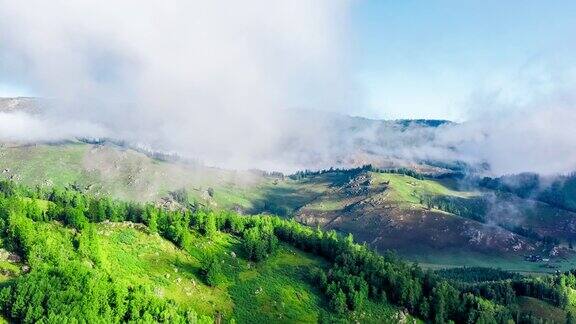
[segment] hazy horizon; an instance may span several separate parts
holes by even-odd
[[[29,0],[22,2],[0,0],[0,96],[27,95],[57,99],[58,104],[49,106],[41,117],[0,114],[1,139],[34,140],[79,136],[114,137],[160,149],[174,151],[225,166],[293,168],[334,165],[360,148],[377,156],[391,156],[408,160],[441,159],[490,164],[493,174],[529,171],[548,174],[576,171],[576,99],[576,65],[569,36],[576,32],[576,24],[568,14],[575,4],[564,0],[553,5],[530,1],[519,4],[474,1],[464,4],[454,1],[396,3],[392,2],[336,0],[279,2],[255,0],[239,4],[176,0],[146,4],[133,0],[122,3],[88,0],[74,2]],[[460,124],[431,130],[413,129],[400,134],[381,129],[378,125],[361,125],[355,128],[324,117],[292,116],[287,120],[285,110],[303,109],[378,119],[420,118],[453,120]]]

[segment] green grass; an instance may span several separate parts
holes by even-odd
[[[76,142],[56,145],[37,145],[12,147],[0,146],[0,177],[14,180],[30,186],[66,186],[75,184],[92,194],[107,195],[122,199],[140,201],[152,201],[168,195],[170,191],[186,188],[193,199],[206,202],[203,193],[209,188],[213,188],[218,197],[208,199],[218,207],[227,208],[239,206],[251,209],[252,202],[261,198],[259,186],[269,180],[255,173],[231,171],[192,164],[163,162],[150,158],[139,152],[110,145],[93,145]]]
[[[453,196],[465,198],[472,197],[478,194],[472,192],[456,191],[448,187],[437,181],[429,179],[420,180],[403,174],[379,173],[371,173],[374,185],[388,183],[389,189],[385,193],[388,197],[391,200],[403,203],[414,204],[420,204],[420,197],[425,195],[432,196]]]
[[[292,323],[299,322],[314,323],[318,321],[318,316],[324,309],[323,301],[319,292],[307,281],[306,276],[309,266],[319,265],[319,261],[307,255],[284,246],[281,250],[264,262],[246,267],[238,275],[238,282],[230,288],[230,292],[235,302],[235,318],[241,323]]]
[[[231,184],[230,184],[215,188],[213,198],[217,205],[217,207],[228,209],[237,208],[239,207],[246,210],[254,209],[254,202],[262,199],[262,193],[258,187],[243,187]]]
[[[334,211],[339,210],[345,207],[345,203],[343,201],[335,199],[331,199],[327,198],[329,199],[321,199],[317,200],[312,203],[307,205],[307,208],[314,210],[323,211]]]
[[[9,260],[0,260],[0,284],[1,284],[10,280],[16,277],[21,274],[21,268],[22,264],[17,263],[8,261]]]
[[[229,316],[232,311],[232,302],[225,291],[205,285],[197,274],[200,266],[200,261],[157,235],[151,235],[123,224],[112,223],[98,225],[98,230],[101,235],[101,245],[105,261],[104,267],[118,279],[123,280],[132,285],[143,285],[151,287],[158,296],[172,299],[182,305],[191,307],[202,314],[213,314],[217,311]]]
[[[25,197],[21,200],[28,202],[34,202],[39,209],[43,211],[47,211],[49,207],[52,203],[53,206],[53,203],[49,201],[40,199],[33,199],[26,197]]]
[[[363,198],[359,195],[343,193],[337,189],[351,179],[344,173],[338,172],[328,173],[300,180],[267,178],[255,173],[225,170],[200,166],[158,161],[137,152],[107,145],[99,146],[77,143],[70,143],[61,145],[38,145],[23,147],[0,147],[0,165],[10,170],[0,175],[8,178],[14,176],[27,185],[66,185],[77,182],[91,194],[111,195],[115,198],[142,201],[156,201],[175,189],[186,188],[190,198],[216,209],[240,209],[247,213],[267,212],[289,217],[302,208],[311,217],[319,215],[329,221],[338,216],[344,230],[351,232],[358,238],[366,233],[366,241],[371,243],[377,234],[369,233],[374,228],[366,225],[359,212],[342,213],[345,207]],[[372,181],[369,190],[377,189],[385,183],[389,183],[387,189],[380,193],[371,193],[376,205],[390,207],[391,211],[396,206],[404,218],[396,221],[409,224],[411,215],[428,212],[420,203],[420,196],[425,195],[454,196],[468,198],[480,194],[472,191],[457,191],[455,184],[447,180],[426,179],[422,180],[399,174],[369,172]],[[431,266],[446,267],[466,265],[494,266],[525,272],[551,272],[556,269],[542,268],[542,263],[524,262],[521,257],[499,256],[498,251],[484,254],[465,249],[467,242],[457,242],[449,249],[428,249],[424,247],[422,251],[411,251],[412,242],[407,242],[398,249],[400,254]],[[532,228],[540,228],[544,231],[558,233],[564,224],[573,219],[574,215],[569,213],[558,213],[558,210],[547,206],[529,205],[522,212],[525,222]],[[222,256],[237,248],[238,242],[231,238],[215,238],[210,244],[202,237],[198,237],[195,243],[208,249],[219,248]],[[561,270],[576,267],[575,257],[557,264]],[[205,251],[199,248],[190,252],[193,262],[199,262]],[[461,229],[454,226],[447,229],[447,237]],[[47,209],[49,203],[45,201],[36,201],[42,210]],[[207,197],[208,187],[214,190],[214,197]],[[430,235],[427,227],[417,235]],[[443,220],[437,226],[451,225]],[[566,237],[573,234],[567,229],[564,233]],[[443,213],[451,219],[457,217]],[[231,309],[231,305],[222,309]],[[241,268],[233,271],[242,272]]]
[[[219,312],[226,321],[233,318],[239,323],[316,323],[321,316],[329,312],[323,294],[308,281],[307,274],[312,266],[325,266],[323,260],[283,244],[276,253],[264,261],[257,263],[250,262],[243,259],[239,240],[231,235],[219,232],[208,238],[200,235],[194,235],[187,251],[179,249],[171,243],[155,235],[148,234],[145,228],[136,228],[129,223],[106,223],[97,225],[105,267],[117,280],[122,280],[130,285],[144,285],[150,287],[159,296],[171,299],[182,305],[191,307],[201,314],[212,315]],[[210,287],[204,284],[199,274],[202,259],[207,255],[215,255],[221,261],[225,278],[224,282],[216,287]],[[362,314],[353,315],[373,322],[394,316],[397,312],[396,308],[383,304],[370,304]]]
[[[48,178],[53,185],[64,185],[73,182],[84,175],[81,166],[82,159],[88,148],[88,145],[72,144],[63,146],[37,145],[25,147],[11,148],[2,148],[0,151],[0,164],[8,167],[9,171],[8,175],[17,174],[16,179],[21,179],[26,183],[32,185],[45,185]]]
[[[519,310],[521,314],[531,314],[537,317],[547,320],[547,322],[556,323],[566,323],[566,311],[560,308],[554,306],[544,301],[535,298],[522,296],[517,298],[517,305],[519,306]]]
[[[245,209],[252,208],[252,200],[247,197],[238,193],[239,190],[234,188],[221,188],[216,190],[214,194],[214,199],[220,207],[224,208],[228,208],[241,207]]]
[[[284,216],[291,216],[300,208],[309,204],[312,210],[325,211],[334,211],[343,208],[345,197],[329,197],[315,201],[331,189],[345,184],[349,179],[348,175],[339,172],[329,173],[316,177],[299,180],[266,178],[256,173],[231,171],[192,165],[184,165],[153,160],[137,152],[116,147],[72,143],[63,145],[39,145],[26,147],[0,148],[0,164],[8,167],[9,171],[1,176],[14,178],[28,185],[49,185],[63,186],[75,183],[88,190],[91,194],[112,196],[116,198],[140,201],[152,201],[166,196],[171,191],[186,187],[190,198],[212,208],[235,209],[239,208],[251,214],[267,212]],[[390,180],[390,189],[385,193],[389,198],[402,204],[418,204],[420,194],[465,195],[469,194],[454,191],[438,182],[431,180],[419,180],[403,175],[379,173],[370,173],[375,185]],[[207,195],[208,187],[214,190],[213,198]]]
[[[410,260],[417,262],[424,268],[435,269],[449,268],[467,266],[490,267],[527,274],[555,273],[556,270],[565,271],[576,268],[576,259],[572,258],[558,262],[549,262],[558,268],[548,268],[543,266],[548,263],[538,262],[528,262],[520,255],[513,255],[502,253],[498,255],[494,253],[483,253],[472,251],[466,251],[455,247],[449,250],[440,250],[428,249],[421,251],[404,251],[400,253]]]
[[[29,186],[54,186],[61,187],[73,184],[91,194],[110,196],[116,198],[143,202],[156,200],[168,196],[171,191],[185,188],[189,194],[190,201],[197,201],[211,208],[226,209],[240,209],[253,213],[268,211],[283,211],[287,215],[314,198],[317,190],[325,190],[326,184],[309,183],[304,186],[299,182],[288,179],[280,180],[265,177],[255,172],[245,171],[234,171],[191,164],[166,162],[155,160],[133,150],[120,148],[113,145],[93,145],[76,142],[57,145],[40,145],[9,147],[0,147],[0,178],[12,179]],[[214,193],[212,197],[206,194],[210,187]]]
[[[323,177],[316,179],[293,180],[291,179],[266,181],[254,189],[258,193],[254,196],[257,198],[251,200],[253,208],[249,212],[254,214],[266,212],[282,216],[291,216],[300,208],[312,202],[318,197],[328,190],[331,182]]]
[[[7,172],[2,173],[3,177],[12,179],[23,183],[30,186],[65,186],[74,183],[84,184],[93,182],[97,174],[88,170],[83,167],[83,161],[86,154],[91,146],[78,143],[71,143],[64,145],[35,145],[20,147],[4,147],[0,148],[0,165],[6,166]]]
[[[155,234],[150,234],[145,226],[131,223],[107,223],[94,224],[97,234],[101,267],[117,281],[129,286],[143,285],[159,297],[173,300],[179,305],[192,308],[200,314],[208,315],[221,314],[226,323],[233,318],[239,323],[315,323],[323,316],[329,314],[325,297],[307,278],[310,267],[326,267],[326,261],[281,243],[278,251],[262,262],[256,263],[243,259],[239,239],[229,234],[218,232],[210,237],[194,234],[187,250],[182,250]],[[53,258],[71,259],[76,258],[75,231],[64,227],[56,222],[34,222],[39,234],[38,248],[49,252],[37,253],[48,259]],[[200,274],[201,262],[206,255],[214,255],[221,261],[225,281],[216,287],[210,287],[204,283]],[[357,319],[363,322],[375,323],[394,316],[398,313],[397,309],[386,304],[374,304],[369,301],[362,313],[354,314],[344,321]],[[0,280],[9,280],[21,274],[20,265],[0,260],[0,269],[8,269],[14,274]]]

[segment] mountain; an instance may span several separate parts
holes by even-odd
[[[456,125],[447,120],[378,120],[313,110],[290,109],[277,111],[276,119],[281,122],[274,127],[281,128],[264,150],[252,153],[260,157],[251,164],[239,163],[245,168],[258,167],[272,171],[292,172],[301,169],[320,169],[332,167],[348,168],[370,164],[383,168],[393,168],[406,167],[430,174],[452,173],[449,163],[432,162],[419,154],[435,138],[437,129]],[[49,134],[44,138],[36,132],[33,138],[24,135],[21,129],[15,138],[25,138],[31,143],[46,142],[49,137],[51,142],[71,140],[70,135],[57,128],[58,121],[71,127],[76,123],[56,118],[49,113],[59,104],[54,100],[31,98],[0,98],[0,112],[10,113],[19,112],[30,115],[28,119],[18,122],[23,125],[27,120],[33,127],[38,128],[46,119],[51,121],[50,127],[44,127]],[[171,148],[162,145],[151,147],[134,139],[127,141],[123,138],[114,138],[115,133],[111,133],[108,137],[96,138],[86,135],[87,139],[94,142],[103,141],[118,143],[146,153],[161,152],[171,152]],[[186,155],[191,159],[201,159],[207,157]],[[69,135],[58,137],[62,132]],[[228,168],[238,167],[233,164]]]
[[[0,97],[0,112],[6,113],[17,112],[17,111],[27,113],[35,113],[39,112],[40,108],[40,102],[38,99],[30,97],[24,97],[4,98]]]
[[[272,322],[285,323],[304,322],[416,323],[420,321],[508,323],[514,321],[571,320],[576,276],[570,272],[543,277],[531,277],[492,268],[460,268],[426,272],[416,264],[409,264],[393,254],[380,255],[358,243],[350,236],[311,228],[294,221],[266,215],[241,215],[235,212],[190,206],[177,208],[123,201],[83,193],[77,188],[32,188],[9,181],[0,181],[0,237],[4,246],[0,251],[0,303],[4,322],[56,322],[67,321],[108,322],[241,323]]]
[[[559,272],[575,268],[576,259],[572,247],[576,225],[576,214],[570,207],[571,175],[554,180],[526,175],[497,178],[478,178],[456,163],[452,165],[429,161],[301,171],[288,175],[257,170],[229,170],[111,140],[75,139],[50,143],[23,143],[5,142],[0,145],[0,193],[0,282],[0,303],[6,321],[58,321],[59,316],[79,318],[105,318],[112,322],[122,321],[255,322],[411,322],[415,320],[450,319],[456,322],[478,321],[554,319],[561,322],[571,317],[576,286],[572,272]],[[351,128],[368,123],[401,129],[442,127],[443,121],[374,121],[344,117]],[[437,303],[433,300],[451,300],[453,304]]]
[[[576,211],[576,174],[552,176],[543,176],[532,173],[524,173],[522,174],[501,176],[496,178],[485,177],[478,182],[480,186],[501,192],[510,193],[525,199],[531,199],[557,206],[570,211]]]
[[[379,318],[412,318],[397,306],[387,302],[365,300],[362,313],[335,312],[327,297],[309,277],[310,272],[327,270],[334,260],[315,253],[308,253],[286,238],[280,240],[269,235],[267,218],[256,216],[248,218],[233,213],[176,210],[98,198],[70,189],[55,190],[47,189],[34,190],[0,180],[0,224],[3,247],[0,251],[0,302],[5,320],[19,322],[58,322],[65,318],[71,321],[102,322],[240,323],[267,322],[290,323],[299,322],[312,323],[324,320],[377,322]],[[291,223],[277,223],[273,226],[287,226]],[[304,229],[291,227],[296,232]],[[262,239],[267,234],[269,241]]]
[[[475,178],[465,164],[406,159],[396,154],[403,145],[414,147],[434,135],[433,130],[440,127],[449,127],[452,122],[440,120],[406,120],[384,121],[309,110],[286,111],[287,123],[299,123],[302,129],[311,129],[313,123],[334,149],[327,152],[320,159],[315,153],[326,149],[324,140],[314,143],[302,143],[299,136],[285,138],[285,152],[299,152],[301,161],[329,159],[342,169],[327,169],[323,172],[301,172],[289,177],[281,173],[252,170],[239,171],[206,166],[198,162],[156,152],[123,142],[106,139],[61,141],[56,143],[4,143],[0,148],[1,177],[32,186],[74,188],[90,195],[107,196],[141,202],[152,202],[173,208],[188,200],[199,206],[248,213],[269,213],[295,219],[310,226],[352,234],[360,241],[382,253],[391,249],[408,258],[433,267],[466,265],[497,266],[511,270],[543,272],[571,268],[575,259],[570,247],[576,238],[576,214],[571,204],[572,177],[551,179],[530,175],[509,176],[500,178]],[[0,101],[0,111],[38,113],[41,105],[37,98],[8,98]],[[365,164],[373,165],[370,169],[356,169]]]
[[[224,210],[233,210],[248,214],[269,213],[295,219],[304,224],[353,234],[356,239],[383,253],[389,249],[397,251],[400,255],[433,267],[465,265],[497,266],[511,270],[544,272],[570,268],[574,263],[574,253],[567,247],[572,241],[576,226],[576,213],[557,206],[478,186],[464,187],[465,181],[456,175],[444,175],[436,177],[404,169],[383,170],[375,168],[340,169],[299,173],[289,177],[282,174],[257,171],[234,171],[210,167],[192,162],[156,159],[139,151],[109,143],[91,144],[78,141],[51,145],[5,145],[0,148],[1,177],[31,186],[72,188],[91,195],[108,196],[142,202],[153,202],[173,209],[189,200],[199,206]],[[540,256],[534,260],[526,258],[530,255]]]
[[[477,188],[462,189],[458,185],[458,180],[447,178],[437,179],[418,175],[365,170],[361,172],[337,171],[312,176],[303,181],[305,187],[324,183],[328,189],[297,209],[294,216],[302,223],[327,229],[334,229],[346,233],[353,233],[356,238],[381,252],[392,249],[404,256],[422,263],[438,266],[472,265],[493,266],[519,271],[544,271],[562,268],[567,269],[574,266],[574,252],[566,246],[572,241],[576,226],[576,213],[556,206]],[[540,255],[550,262],[526,262],[527,255]]]
[[[281,115],[291,132],[283,135],[282,140],[279,145],[282,149],[278,154],[286,159],[295,159],[300,168],[319,169],[333,167],[347,168],[356,167],[368,164],[383,168],[395,168],[406,167],[416,169],[423,173],[434,174],[451,173],[451,169],[445,167],[449,164],[432,163],[415,153],[434,140],[437,130],[444,127],[449,127],[456,124],[445,120],[380,120],[312,110],[285,110]]]

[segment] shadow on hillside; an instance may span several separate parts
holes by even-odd
[[[292,216],[296,211],[316,198],[318,193],[311,190],[303,186],[291,187],[277,186],[267,188],[263,191],[262,198],[256,200],[252,202],[253,207],[245,212],[252,214],[266,213],[273,214],[284,217]]]

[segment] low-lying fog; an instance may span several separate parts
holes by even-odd
[[[208,164],[234,168],[257,168],[286,171],[388,161],[459,160],[474,164],[488,163],[492,175],[530,171],[545,174],[565,173],[576,170],[576,112],[572,87],[564,85],[528,100],[503,100],[500,93],[489,93],[473,100],[471,113],[466,121],[432,128],[416,124],[405,128],[397,124],[345,116],[359,114],[363,105],[362,95],[353,81],[348,56],[351,36],[347,34],[351,0],[286,1],[252,0],[246,2],[169,0],[160,2],[124,1],[12,1],[0,0],[0,75],[30,86],[44,102],[36,115],[20,111],[0,113],[0,139],[14,141],[52,141],[76,137],[111,137],[201,160]]]

